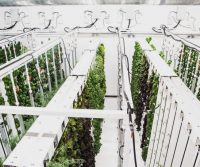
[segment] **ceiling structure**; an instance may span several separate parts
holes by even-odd
[[[167,5],[190,5],[188,4],[195,5],[200,4],[200,0],[0,0],[0,6],[16,6],[39,5],[86,5],[105,4],[150,4]]]

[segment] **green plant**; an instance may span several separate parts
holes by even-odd
[[[3,167],[3,161],[4,161],[1,157],[0,159],[0,167]]]
[[[143,121],[143,129],[141,145],[142,151],[142,157],[145,162],[146,160],[150,136],[153,122],[154,113],[156,102],[158,90],[159,81],[159,77],[152,71],[149,72],[149,64],[147,60],[139,43],[137,41],[135,44],[135,50],[133,58],[132,67],[132,74],[131,89],[134,107],[135,116],[136,116],[135,122],[137,126],[137,130],[140,130],[141,126],[141,122],[143,114],[146,113],[146,114]],[[151,39],[146,40],[150,43]],[[162,53],[159,54],[162,56]],[[150,77],[149,75],[150,72]]]
[[[142,154],[143,160],[146,161],[147,154],[149,142],[151,134],[152,127],[153,123],[155,109],[156,107],[156,103],[158,91],[159,81],[159,77],[153,72],[150,77],[149,79],[148,86],[148,92],[147,107],[147,111],[148,111],[146,116],[144,126],[145,124],[143,131],[144,129],[143,135],[145,132],[145,135],[143,137]]]
[[[48,65],[49,69],[50,77],[52,89],[55,89],[56,88],[55,77],[54,65],[52,64],[54,64],[53,61],[53,56],[52,49],[48,50],[47,53]]]
[[[150,44],[152,40],[152,38],[151,37],[147,37],[146,40],[148,44]]]
[[[167,63],[169,66],[172,64],[172,60],[168,60]]]
[[[159,55],[163,60],[165,56],[163,51],[161,51],[160,50]]]
[[[2,65],[6,63],[6,56],[3,48],[1,46],[0,49],[0,65]]]
[[[133,102],[134,106],[134,110],[136,117],[135,122],[137,126],[137,128],[138,132],[141,128],[141,122],[143,113],[145,108],[146,98],[146,92],[148,75],[149,65],[141,47],[139,43],[136,42],[135,45],[135,50],[133,58],[132,67],[132,74],[131,89]]]
[[[51,163],[55,166],[63,165],[64,160],[68,161],[73,160],[77,161],[78,159],[82,159],[82,166],[85,167],[89,167],[87,166],[94,167],[95,165],[95,155],[99,152],[101,144],[100,141],[101,137],[101,131],[102,133],[101,127],[102,119],[92,119],[70,118],[67,125],[66,129],[65,129],[58,147],[55,152],[54,156]],[[98,48],[96,54],[96,58],[95,63],[92,69],[90,70],[87,81],[82,93],[78,98],[79,99],[73,103],[74,108],[86,108],[99,109],[103,109],[104,105],[104,99],[106,91],[105,79],[104,64],[104,46],[101,44]],[[91,133],[91,128],[93,125],[93,139]],[[69,167],[75,167],[78,165],[73,164]]]
[[[11,151],[12,149],[13,151],[19,141],[19,138],[17,137],[11,137],[10,140]]]

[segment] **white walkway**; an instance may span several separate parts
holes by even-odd
[[[118,152],[118,120],[115,120],[105,119],[102,125],[102,135],[101,142],[102,144],[100,152],[96,157],[96,167],[118,167],[118,157],[119,159]],[[113,96],[117,96],[118,92],[118,69],[116,65],[118,60],[117,59],[117,38],[109,37],[104,37],[100,38],[100,40],[105,46],[105,64],[106,82],[107,92],[106,90],[106,95]],[[106,97],[105,100],[105,109],[118,109],[117,97]]]
[[[102,137],[101,142],[102,144],[100,152],[96,157],[96,167],[117,167],[118,165],[118,139],[117,141],[118,135],[118,130],[117,128],[118,124],[118,120],[105,119],[102,125]],[[116,98],[106,98],[105,101],[105,109],[117,109],[116,106]]]

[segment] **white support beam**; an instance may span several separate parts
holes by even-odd
[[[24,166],[28,167],[31,166],[40,167],[44,167],[44,160],[49,159],[53,156],[57,145],[54,145],[55,139],[58,143],[61,138],[63,131],[67,124],[68,120],[67,114],[69,110],[69,116],[79,117],[83,117],[87,116],[93,118],[91,112],[83,111],[80,110],[76,112],[70,110],[73,106],[73,102],[82,91],[88,75],[89,70],[91,67],[91,63],[85,63],[82,58],[79,64],[76,65],[79,70],[82,71],[88,70],[87,71],[86,75],[82,76],[69,76],[49,103],[46,108],[46,114],[55,113],[55,115],[50,116],[44,115],[40,115],[29,129],[25,135],[17,145],[16,147],[9,156],[4,163],[4,165]],[[119,113],[118,114],[113,112],[109,115],[105,111],[99,112],[94,112],[97,118],[108,117],[123,117],[123,114]],[[84,53],[88,55],[84,58],[89,61],[87,56],[91,57],[91,61],[95,56],[95,52],[88,53]],[[59,112],[61,110],[60,116],[56,116]],[[26,111],[23,113],[27,113],[26,109],[20,111]],[[74,72],[74,74],[80,74],[75,72]],[[30,159],[30,152],[32,156]],[[42,109],[41,113],[44,113]],[[37,110],[37,114],[41,114],[38,112]]]
[[[127,115],[125,111],[119,110],[103,110],[85,109],[70,109],[66,107],[67,108],[56,108],[58,109],[39,107],[27,107],[5,106],[0,106],[0,114],[7,114],[26,115],[34,115],[39,116],[43,115],[48,116],[64,116],[68,117],[85,118],[99,118],[118,119],[123,119],[128,116]]]

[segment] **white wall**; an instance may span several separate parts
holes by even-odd
[[[87,10],[93,11],[92,17],[94,22],[94,18],[99,18],[99,20],[96,24],[96,28],[93,28],[94,31],[98,30],[107,31],[107,26],[110,25],[115,26],[119,26],[122,28],[126,28],[128,24],[128,18],[132,19],[131,30],[139,32],[151,32],[152,26],[157,26],[157,27],[161,24],[166,24],[170,26],[175,25],[177,20],[180,19],[182,20],[180,28],[176,29],[180,32],[195,33],[199,33],[200,23],[199,6],[159,6],[137,5],[112,5],[90,6],[86,5],[80,6],[67,5],[69,6],[38,6],[16,7],[0,7],[0,28],[8,27],[13,25],[14,21],[18,20],[19,22],[10,32],[22,32],[23,27],[36,27],[43,28],[48,25],[49,18],[53,21],[48,31],[62,31],[65,26],[71,27],[88,25],[91,21],[91,15],[85,14],[83,13]],[[58,12],[57,14],[53,14],[53,12]],[[45,13],[38,14],[43,11]],[[126,12],[124,15],[122,11]],[[3,32],[5,31],[0,31],[0,33]]]

